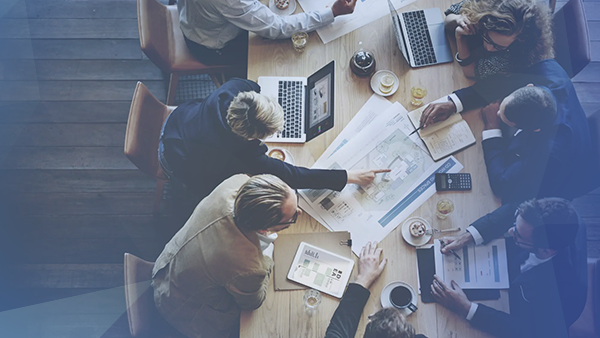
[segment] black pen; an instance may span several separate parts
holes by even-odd
[[[457,259],[462,260],[460,256],[453,250],[450,250],[450,251]],[[446,246],[445,242],[442,240],[440,240],[441,245],[442,243],[442,248]]]
[[[422,126],[421,126],[417,128],[408,135],[408,137],[409,137],[415,133],[423,128]]]

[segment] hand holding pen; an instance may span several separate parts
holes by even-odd
[[[453,254],[457,259],[462,260],[460,256],[452,249],[447,249],[446,247],[448,244],[442,239],[440,239],[441,247],[441,251],[442,253],[446,253],[449,252]],[[444,250],[445,249],[447,250]]]

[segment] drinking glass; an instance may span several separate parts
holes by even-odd
[[[303,52],[308,40],[308,34],[305,32],[297,32],[292,35],[292,40],[294,48],[296,51],[301,53]]]
[[[312,310],[316,309],[321,302],[322,300],[322,296],[320,292],[316,290],[312,289],[309,289],[305,292],[304,297],[304,302],[305,306],[308,310]]]
[[[452,201],[448,199],[441,199],[437,204],[436,211],[436,215],[439,219],[443,219],[447,218],[448,215],[453,212],[454,208],[454,205]]]

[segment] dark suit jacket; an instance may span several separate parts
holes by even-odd
[[[164,155],[175,176],[198,193],[201,198],[209,194],[218,184],[235,174],[244,173],[252,175],[267,173],[276,175],[293,188],[301,189],[306,188],[342,190],[347,182],[346,170],[316,170],[293,166],[265,155],[268,147],[259,140],[248,141],[233,133],[226,121],[227,111],[232,100],[239,92],[252,91],[260,92],[260,87],[255,82],[234,78],[224,84],[203,101],[190,101],[179,106],[169,117],[166,123],[162,140],[165,148]]]
[[[370,295],[370,291],[358,284],[350,283],[347,288],[341,301],[333,316],[327,329],[325,338],[351,338],[355,337],[358,325],[365,305]],[[414,338],[427,338],[426,336],[419,334]]]
[[[555,60],[544,60],[531,66],[521,73],[515,73],[508,76],[499,76],[481,81],[470,87],[455,91],[466,110],[477,108],[504,97],[513,91],[529,83],[548,88],[556,99],[558,115],[553,127],[538,133],[524,131],[514,137],[510,143],[500,138],[492,138],[482,142],[490,184],[495,194],[502,198],[503,203],[526,200],[535,197],[560,197],[572,199],[588,192],[596,185],[595,180],[593,154],[587,120],[570,78]]]
[[[575,243],[569,247],[562,250],[550,260],[521,274],[520,265],[528,258],[529,253],[514,246],[509,247],[509,264],[510,287],[509,292],[510,314],[480,304],[471,322],[473,326],[500,337],[568,337],[568,328],[580,315],[585,304],[587,287],[586,244],[585,225],[581,222]],[[472,224],[483,237],[485,243],[499,237],[511,227],[514,221],[515,205],[505,205]]]

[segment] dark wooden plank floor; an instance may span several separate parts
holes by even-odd
[[[137,38],[136,8],[135,0],[14,0],[0,1],[0,89],[0,258],[6,278],[0,280],[0,296],[0,324],[2,336],[25,337],[129,337],[123,294],[123,252],[129,252],[153,261],[186,218],[169,216],[153,217],[150,211],[155,182],[141,173],[124,157],[122,148],[130,101],[136,81],[143,81],[158,98],[164,101],[167,90],[161,72],[144,57]],[[600,109],[600,2],[585,1],[592,43],[593,62],[574,79],[580,99],[588,114]],[[588,252],[591,257],[600,257],[600,189],[575,201],[588,226]]]

